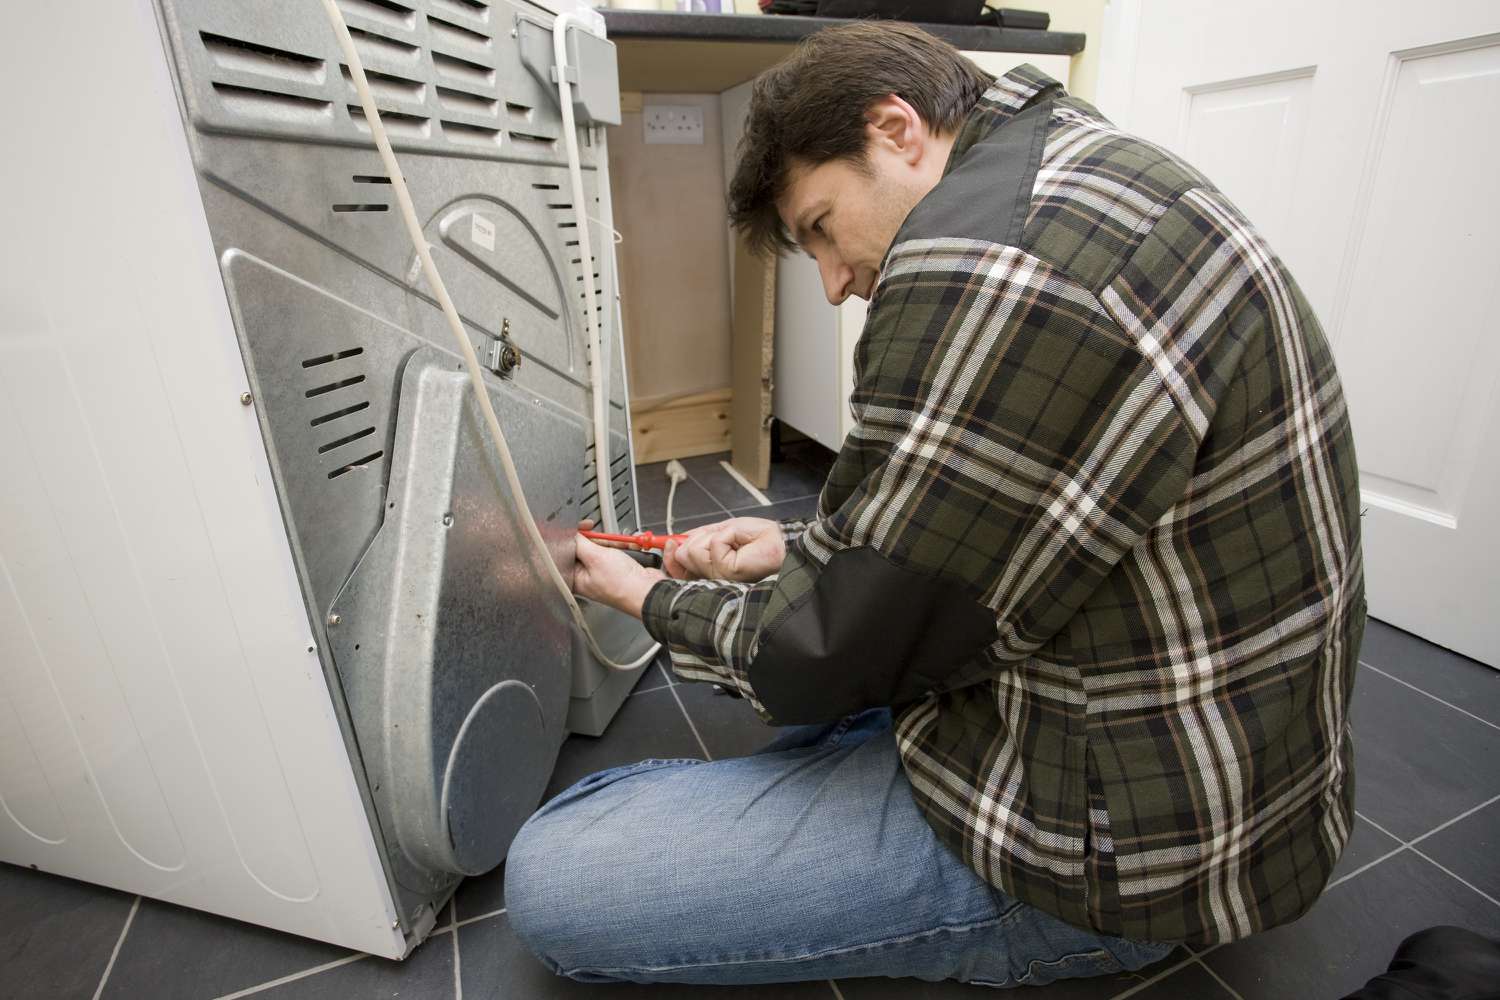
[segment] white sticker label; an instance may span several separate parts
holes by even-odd
[[[491,251],[495,250],[495,227],[493,222],[481,215],[475,214],[471,216],[472,220],[471,238],[473,242],[487,250]]]

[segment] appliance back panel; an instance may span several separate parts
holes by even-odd
[[[227,0],[159,0],[203,199],[315,633],[323,636],[322,655],[406,932],[418,939],[459,877],[493,866],[540,795],[565,732],[569,677],[579,676],[581,654],[556,597],[541,584],[476,424],[464,424],[459,360],[441,313],[425,287],[340,52],[317,0],[269,5]],[[572,566],[571,523],[596,515],[583,275],[593,271],[609,402],[611,488],[623,530],[636,528],[616,288],[597,191],[604,147],[589,126],[579,130],[587,203],[581,212],[570,197],[556,95],[520,62],[518,18],[551,24],[551,12],[505,0],[341,0],[433,253],[481,360],[504,338],[524,359],[509,377],[486,376],[533,509],[561,566]],[[580,253],[581,225],[592,225],[593,260]],[[642,637],[627,631],[615,640],[639,649]],[[414,626],[418,607],[431,625]]]

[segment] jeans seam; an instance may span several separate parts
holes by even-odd
[[[577,967],[562,973],[571,977],[578,973],[613,976],[623,973],[656,973],[682,971],[691,969],[766,964],[782,964],[819,960],[865,950],[871,950],[912,943],[944,933],[966,934],[971,932],[990,929],[1002,923],[1004,915],[965,925],[943,925],[914,933],[887,938],[861,944],[828,949],[803,955],[755,959],[706,961],[660,966]]]

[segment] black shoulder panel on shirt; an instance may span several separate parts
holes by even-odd
[[[997,637],[997,617],[962,586],[902,568],[871,547],[835,551],[804,600],[772,629],[749,664],[750,682],[768,713],[781,724],[826,722],[865,708],[903,704],[938,686]]]
[[[908,240],[948,238],[975,239],[1006,246],[1018,246],[1022,238],[1054,102],[1050,97],[1023,111],[965,151],[947,175],[913,208],[893,241],[895,245]]]

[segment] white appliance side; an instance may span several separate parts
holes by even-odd
[[[154,11],[148,0],[112,4],[61,0],[28,7],[0,41],[0,87],[26,101],[26,127],[13,135],[0,165],[0,594],[0,858],[388,957],[401,957],[406,947],[309,626],[254,409],[240,400],[248,388]]]

